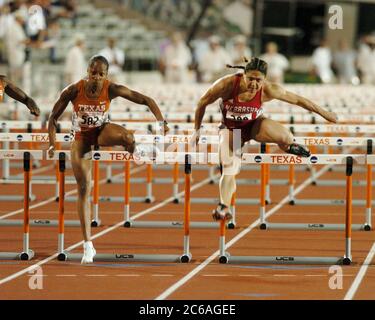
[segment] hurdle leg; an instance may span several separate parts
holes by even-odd
[[[346,212],[345,235],[345,255],[343,259],[343,265],[350,265],[352,260],[351,251],[351,236],[352,214],[352,178],[353,158],[348,156],[346,164]]]
[[[261,166],[261,177],[260,196],[260,229],[265,230],[267,227],[265,218],[266,206],[265,196],[266,188],[266,169],[265,164],[262,163]]]
[[[91,223],[91,227],[96,227],[100,225],[101,222],[99,216],[99,163],[98,161],[94,161],[94,179],[93,198],[93,219]]]
[[[177,204],[179,203],[178,193],[179,193],[178,183],[179,181],[179,164],[177,163],[175,163],[173,167],[173,195],[174,199],[173,202]]]
[[[57,259],[60,261],[67,261],[67,255],[64,251],[64,215],[65,181],[65,154],[60,152],[59,157],[58,165],[59,173],[59,196],[58,194],[59,207],[58,236],[58,255]]]
[[[129,227],[131,226],[130,215],[130,162],[125,160],[125,164],[124,169],[125,170],[124,177],[124,221],[125,219],[124,227]]]
[[[266,172],[265,170],[266,178],[266,188],[265,203],[267,204],[271,204],[270,191],[270,171],[271,167],[270,164],[266,164]],[[270,148],[268,144],[266,144],[266,147],[265,152],[268,153],[269,153]]]
[[[227,263],[229,258],[229,252],[228,254],[225,250],[225,222],[224,220],[220,220],[220,226],[219,231],[220,235],[219,240],[219,262],[225,264],[223,263]]]
[[[112,166],[111,162],[110,162],[106,164],[106,179],[107,183],[111,183],[112,181]]]
[[[190,202],[191,197],[190,193],[191,193],[191,159],[189,155],[185,155],[185,190],[184,213],[184,245],[183,254],[180,258],[181,263],[186,263],[190,261],[192,257],[190,250],[190,222],[191,204],[191,200]]]
[[[289,169],[289,179],[288,183],[289,185],[289,203],[290,205],[294,205],[295,203],[294,191],[295,175],[294,164],[290,164]]]
[[[20,260],[30,260],[34,257],[34,253],[29,247],[29,237],[30,207],[30,182],[31,178],[30,171],[31,168],[30,153],[25,151],[24,156],[24,213],[23,236],[23,250],[20,256]]]
[[[235,200],[236,196],[235,193],[233,193],[231,201],[231,207],[232,217],[231,221],[227,224],[228,229],[234,229],[236,225],[236,211]]]
[[[3,179],[9,179],[10,177],[10,160],[8,159],[3,159],[2,167]],[[10,145],[9,141],[4,141],[3,144],[3,149],[6,150],[10,149]],[[4,133],[8,133],[9,131],[9,129],[7,128],[5,128],[3,129]]]
[[[366,206],[366,220],[364,228],[365,231],[370,231],[371,229],[371,224],[372,204],[372,165],[367,165],[367,184],[366,189],[367,187]]]
[[[60,175],[59,168],[59,161],[56,161],[55,170],[56,179],[55,192],[55,198],[56,202],[59,201],[59,182]],[[59,142],[56,142],[56,150],[60,150],[61,149],[60,144]]]
[[[146,188],[146,195],[145,202],[147,203],[151,203],[155,200],[154,199],[152,192],[152,164],[147,164],[147,175],[146,179],[147,183]]]

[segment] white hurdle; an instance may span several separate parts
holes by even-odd
[[[94,262],[104,261],[127,262],[179,262],[186,263],[191,261],[192,257],[190,250],[190,202],[186,201],[184,212],[184,228],[183,253],[179,255],[175,254],[134,254],[124,253],[102,254],[98,253],[94,258]],[[149,157],[142,158],[124,151],[111,152],[109,151],[92,151],[88,158],[95,162],[104,161],[125,161],[126,174],[125,175],[125,188],[124,211],[125,216],[129,215],[129,196],[130,192],[129,165],[130,161],[136,161],[148,163],[155,162]],[[64,193],[60,191],[59,204],[59,219],[58,256],[59,261],[81,260],[83,254],[70,253],[64,250],[64,212],[63,207],[64,197]],[[179,159],[174,159],[169,161],[184,163],[185,167],[185,198],[188,200],[190,196],[191,168],[192,161],[190,154],[185,154],[183,160]],[[70,156],[69,152],[63,151],[57,151],[52,159],[59,160],[60,175],[63,175],[65,167],[65,159]],[[164,158],[157,161],[164,161]]]
[[[29,243],[30,235],[29,237],[30,223],[30,185],[31,175],[30,171],[31,167],[31,159],[35,159],[35,160],[43,158],[43,151],[13,150],[0,150],[0,159],[14,159],[23,160],[24,182],[24,190],[23,199],[24,207],[23,230],[23,249],[21,253],[13,252],[0,252],[0,260],[31,260],[34,256],[34,252],[30,248]],[[7,220],[0,220],[2,222]],[[9,226],[14,224],[8,224]]]
[[[247,154],[243,156],[243,160],[247,163],[273,164],[278,163],[280,159],[287,159],[289,164],[332,164],[333,161],[336,164],[346,164],[346,175],[347,179],[346,198],[345,240],[345,254],[341,257],[311,257],[289,256],[232,256],[226,251],[225,244],[225,231],[224,222],[221,222],[220,228],[219,249],[220,254],[219,263],[235,263],[288,264],[340,264],[349,265],[352,261],[351,249],[352,211],[352,171],[354,163],[361,164],[366,164],[366,155],[319,155],[319,159],[314,155],[309,158],[303,158],[281,154]],[[261,194],[262,204],[260,210],[260,219],[261,223],[265,223],[265,184],[263,183],[261,189]]]

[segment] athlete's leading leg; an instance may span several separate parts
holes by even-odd
[[[221,177],[219,182],[220,202],[214,211],[213,216],[215,220],[224,219],[229,220],[233,218],[229,208],[231,203],[232,196],[236,190],[236,183],[235,178],[240,169],[240,160],[239,150],[234,155],[233,149],[237,149],[241,149],[241,137],[233,134],[232,130],[224,129],[219,131],[219,158],[221,166]],[[234,135],[236,139],[232,139]],[[239,138],[239,141],[235,140]]]
[[[274,143],[278,144],[279,148],[285,152],[297,155],[304,157],[310,157],[310,152],[307,148],[293,142],[293,136],[291,132],[286,127],[279,123],[273,120],[262,117],[256,120],[251,131],[251,138],[259,142],[268,143]]]
[[[131,153],[133,153],[135,149],[135,141],[133,133],[132,133],[121,126],[116,124],[110,123],[105,124],[98,137],[98,142],[99,146],[124,146],[125,150]]]
[[[85,153],[91,150],[90,146],[86,144],[81,140],[75,140],[71,146],[71,160],[73,172],[77,182],[78,195],[77,208],[84,240],[84,253],[81,263],[92,263],[96,252],[91,241],[91,217],[90,202],[91,180],[91,161],[83,158]]]

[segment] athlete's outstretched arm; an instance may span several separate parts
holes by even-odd
[[[233,81],[232,76],[226,76],[216,81],[199,100],[195,112],[195,122],[194,129],[195,127],[195,132],[193,136],[193,140],[195,140],[195,143],[198,143],[199,137],[199,132],[205,112],[207,106],[213,103],[218,99],[221,98],[225,99],[229,97],[233,89]]]
[[[337,116],[334,112],[330,112],[322,108],[318,105],[308,99],[293,93],[287,91],[277,84],[272,83],[266,85],[265,91],[267,96],[271,99],[276,99],[293,104],[297,105],[309,111],[316,113],[320,115],[328,121],[335,123],[337,122]]]
[[[57,126],[57,121],[63,113],[68,105],[70,101],[74,100],[77,95],[78,91],[76,85],[74,84],[63,90],[59,98],[55,104],[51,113],[49,117],[48,123],[49,145],[48,153],[51,158],[54,154],[55,146],[55,138]]]
[[[167,124],[156,102],[151,98],[140,93],[136,91],[131,90],[125,86],[111,83],[109,89],[110,99],[113,99],[117,97],[121,97],[131,101],[137,104],[145,105],[149,107],[150,111],[154,114],[155,118],[160,122],[163,123],[164,131],[165,133],[169,131]]]
[[[33,99],[27,95],[24,91],[19,88],[14,84],[7,78],[3,76],[0,76],[0,78],[4,84],[5,88],[5,93],[12,98],[24,104],[29,109],[31,114],[35,116],[39,116],[40,115],[40,111],[37,105]]]

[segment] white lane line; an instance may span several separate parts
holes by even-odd
[[[225,277],[229,275],[225,274],[204,274],[201,276],[208,277]]]
[[[351,286],[347,292],[344,298],[344,300],[352,300],[354,297],[366,273],[368,268],[374,257],[375,253],[375,242],[374,242],[368,254],[359,271]]]
[[[56,197],[55,196],[43,201],[30,206],[30,210],[37,208],[56,201]],[[22,208],[23,209],[16,210],[8,213],[4,215],[0,216],[0,219],[4,219],[17,214],[22,213],[23,213],[24,209]],[[145,167],[138,167],[132,170],[131,169],[131,173],[137,173],[140,171],[145,170]],[[75,189],[65,193],[66,197],[76,193],[77,189],[75,187]],[[99,184],[103,184],[107,182],[106,178],[99,181]],[[120,173],[116,175],[113,177],[118,177],[124,175],[124,173]]]
[[[115,276],[120,277],[138,277],[141,275],[137,274],[118,274]]]
[[[297,275],[287,274],[273,274],[273,276],[278,277],[294,277]]]
[[[104,274],[85,274],[86,277],[106,277],[110,275]]]
[[[56,277],[77,277],[77,275],[73,274],[56,274]]]
[[[154,299],[157,300],[163,300],[167,298],[178,289],[191,279],[208,265],[219,256],[219,249],[209,257],[177,282]],[[230,241],[226,245],[226,249],[230,248],[234,244],[252,230],[259,225],[260,219],[258,218],[249,226],[241,232]],[[286,204],[289,203],[289,194],[286,197],[282,199],[280,203],[266,213],[265,217],[268,218]],[[309,178],[295,189],[295,195],[299,194],[301,191],[311,184],[313,178],[309,177]],[[327,165],[315,174],[315,179],[319,178],[322,175],[327,172],[332,165]]]
[[[39,267],[47,263],[52,260],[56,259],[59,253],[56,253],[42,260],[37,263],[32,265],[27,268],[23,269],[0,280],[0,285],[4,284],[25,274],[25,273],[32,272]],[[134,220],[147,214],[160,208],[173,201],[175,197],[171,196],[162,202],[154,206],[144,210],[135,215],[130,217]],[[125,221],[121,221],[115,225],[104,230],[92,236],[92,240],[96,239],[120,227],[122,227]],[[207,184],[212,178],[206,178],[206,179],[196,184],[191,187],[191,192]],[[70,251],[74,249],[83,244],[83,240],[67,248],[66,251]],[[184,195],[184,190],[176,195],[180,197]]]
[[[150,276],[155,277],[171,277],[175,275],[170,274],[153,274]]]

